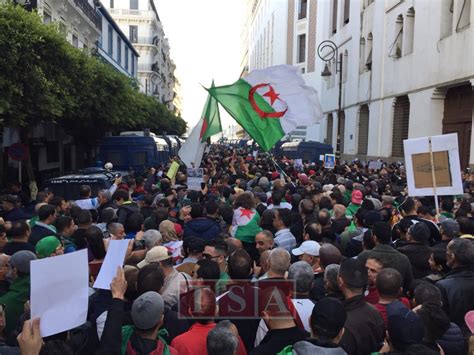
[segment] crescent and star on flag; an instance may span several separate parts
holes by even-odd
[[[249,100],[254,111],[262,118],[280,118],[287,112],[288,108],[286,102],[280,98],[280,94],[276,92],[271,84],[264,83],[260,83],[252,87],[249,92]],[[267,112],[263,111],[258,105],[255,99],[255,94],[258,89],[265,88],[263,87],[268,87],[268,91],[261,96],[269,97],[270,104],[273,108],[273,104],[277,101],[281,101],[285,106],[285,108],[283,111]]]

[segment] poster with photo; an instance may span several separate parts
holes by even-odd
[[[203,169],[201,168],[188,168],[187,171],[187,180],[188,188],[189,190],[193,190],[200,191],[201,189],[201,184],[203,181]]]

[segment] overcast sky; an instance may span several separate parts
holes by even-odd
[[[177,68],[175,73],[181,84],[181,94],[183,102],[183,109],[182,116],[188,123],[188,127],[192,128],[200,118],[207,94],[200,84],[209,87],[214,78],[216,86],[230,84],[237,80],[240,74],[241,50],[241,35],[243,27],[245,11],[245,0],[155,0],[158,13],[164,27],[165,34],[168,38],[171,50],[171,56],[175,62]],[[224,129],[235,122],[229,117],[221,109],[222,124]]]

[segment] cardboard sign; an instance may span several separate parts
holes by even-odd
[[[404,147],[408,189],[409,196],[457,195],[459,195],[463,193],[457,134],[442,135],[404,140]],[[430,139],[431,141],[431,150],[433,154],[433,167],[432,166],[430,152]],[[434,187],[432,168],[434,169],[436,183]]]
[[[369,165],[368,168],[372,170],[378,170],[382,168],[383,163],[379,161],[371,161],[370,163],[369,161]]]
[[[173,180],[175,177],[177,173],[179,168],[179,164],[175,161],[173,161],[167,173],[166,174],[169,178],[169,179]]]

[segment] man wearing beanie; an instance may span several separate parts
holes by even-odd
[[[407,238],[408,244],[398,248],[399,251],[407,256],[410,261],[412,268],[413,275],[415,279],[420,279],[430,274],[431,270],[429,263],[429,259],[431,255],[431,250],[428,245],[428,241],[430,237],[430,229],[423,223],[416,223],[408,229]]]
[[[5,316],[6,324],[4,332],[4,335],[7,336],[14,330],[20,317],[24,311],[24,305],[26,301],[28,301],[30,294],[30,261],[36,259],[35,254],[30,251],[23,250],[17,252],[12,255],[9,261],[10,269],[9,273],[13,279],[8,292],[0,298],[0,304],[5,304]]]
[[[318,301],[318,306],[313,308],[310,320],[311,334],[311,338],[304,341],[297,342],[293,346],[293,354],[300,355],[320,354],[335,355],[343,355],[347,353],[338,345],[343,335],[344,331],[344,326],[347,316],[343,303],[337,299],[331,297],[327,297]]]
[[[60,255],[64,255],[64,248],[60,240],[55,236],[49,236],[42,239],[37,243],[35,248],[38,259],[49,257]]]

